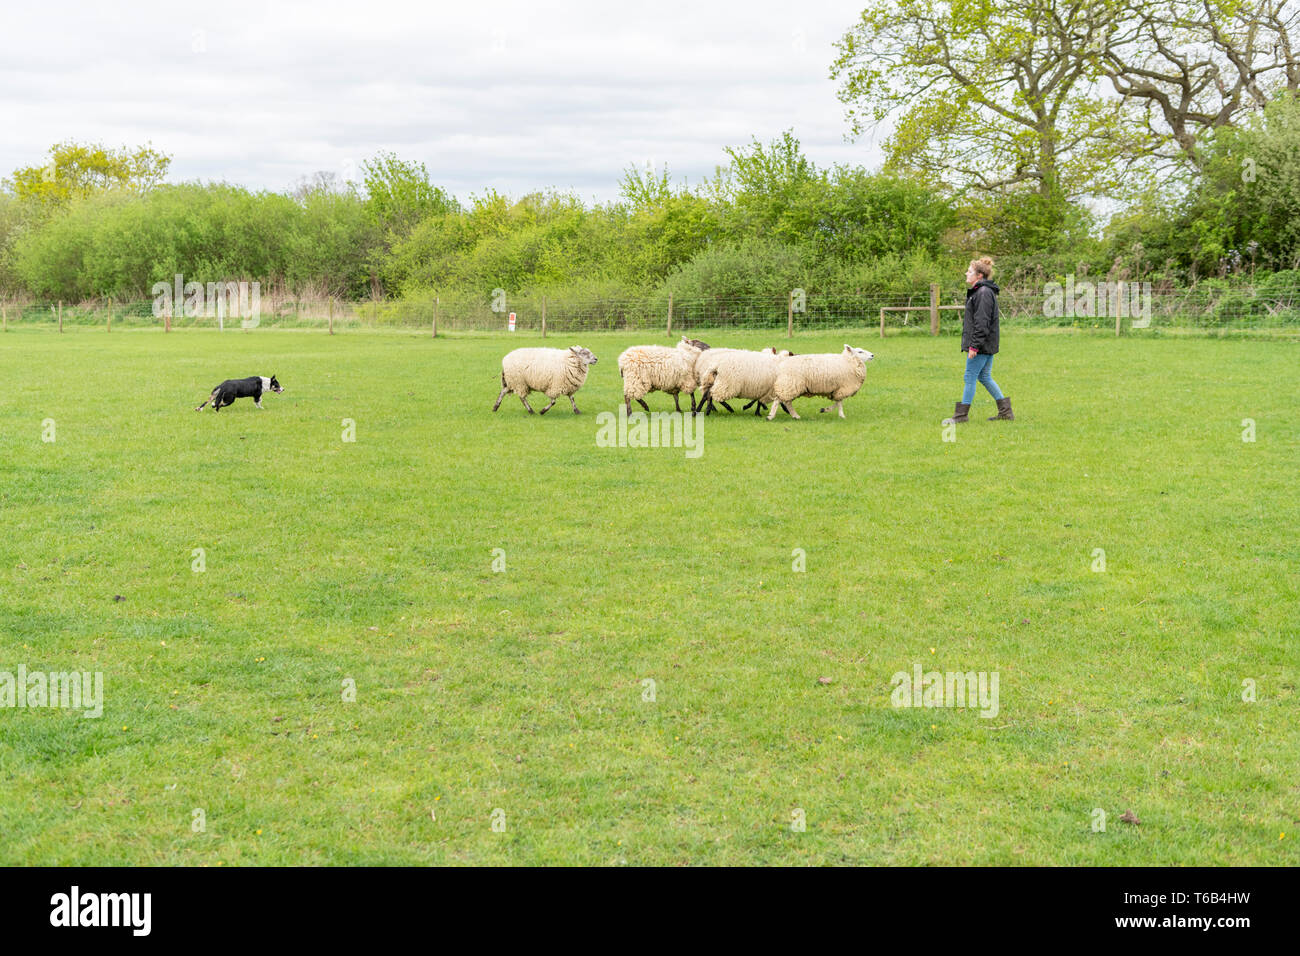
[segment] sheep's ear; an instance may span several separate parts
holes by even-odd
[[[847,352],[852,353],[853,351],[853,347],[848,344],[844,344],[844,350]]]

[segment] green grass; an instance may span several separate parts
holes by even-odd
[[[702,451],[596,447],[596,416],[621,396],[616,354],[647,334],[574,336],[600,356],[573,416],[564,402],[539,419],[510,396],[494,416],[501,354],[534,338],[479,335],[139,332],[15,330],[0,338],[0,670],[102,670],[106,686],[102,720],[60,710],[0,709],[0,864],[739,864],[1300,864],[1300,724],[1296,704],[1300,545],[1295,345],[1275,342],[1005,334],[995,371],[1020,420],[995,424],[984,392],[952,444],[938,424],[959,394],[961,359],[955,340],[848,333],[795,337],[800,353],[860,344],[878,353],[843,422],[799,401],[803,421],[711,416]],[[928,670],[998,671],[1001,712],[891,707],[891,676],[919,662]],[[211,414],[191,410],[222,377],[277,373],[288,391]],[[714,333],[706,341],[756,347],[781,340],[759,333]],[[1257,421],[1257,442],[1242,442],[1242,418]],[[1258,702],[1241,701],[1245,678],[1257,681]],[[1106,833],[1090,828],[1096,807],[1108,812]],[[343,418],[355,419],[356,442],[342,442]],[[805,549],[807,572],[792,572],[794,548]],[[194,548],[206,549],[206,571],[191,571]],[[56,442],[40,440],[45,418],[55,419]],[[506,551],[506,572],[492,572],[494,548]],[[491,829],[493,809],[506,811],[506,832]],[[806,812],[806,832],[791,831],[794,809]]]

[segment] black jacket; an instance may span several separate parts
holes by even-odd
[[[999,349],[999,309],[997,297],[1000,288],[991,280],[983,277],[968,289],[963,319],[961,347],[964,352],[973,346],[979,353],[996,354]]]

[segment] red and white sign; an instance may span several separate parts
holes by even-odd
[[[516,330],[516,313],[510,312],[508,320],[508,331],[513,332]]]

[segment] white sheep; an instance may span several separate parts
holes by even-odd
[[[696,412],[695,389],[699,386],[695,370],[697,359],[710,346],[698,340],[691,340],[684,337],[673,347],[652,345],[634,346],[624,351],[618,358],[619,371],[624,383],[624,400],[629,415],[631,411],[631,401],[635,400],[648,412],[649,408],[643,397],[653,390],[673,394],[676,411],[681,412],[679,396],[683,391],[690,395],[692,412]]]
[[[866,363],[875,357],[872,352],[845,344],[843,352],[802,355],[790,358],[782,363],[773,386],[772,396],[774,400],[768,420],[773,420],[780,405],[784,407],[793,419],[800,418],[789,403],[802,396],[818,396],[830,398],[836,404],[820,409],[824,413],[836,407],[841,418],[845,417],[841,402],[859,392],[865,378]]]
[[[552,401],[540,413],[546,414],[562,394],[569,398],[574,414],[580,413],[573,396],[586,380],[589,366],[597,361],[596,355],[584,347],[574,346],[567,349],[537,348],[523,348],[512,351],[503,358],[501,375],[502,389],[493,407],[495,413],[508,391],[515,393],[531,415],[533,411],[526,398],[532,390],[546,394]]]
[[[770,348],[761,352],[735,351],[720,360],[707,378],[700,382],[704,389],[701,402],[716,402],[726,406],[727,400],[737,397],[752,399],[761,406],[772,401],[773,387],[781,367],[792,355],[789,351],[778,352]]]
[[[715,409],[714,401],[708,393],[708,385],[712,382],[717,366],[724,356],[740,352],[754,354],[749,350],[726,348],[711,348],[699,357],[696,363],[696,376],[704,392],[701,397],[701,405],[707,402],[708,408],[707,414],[711,414]],[[770,354],[777,354],[777,350],[771,346],[760,351]],[[725,402],[720,402],[728,411],[734,413],[733,409]]]

